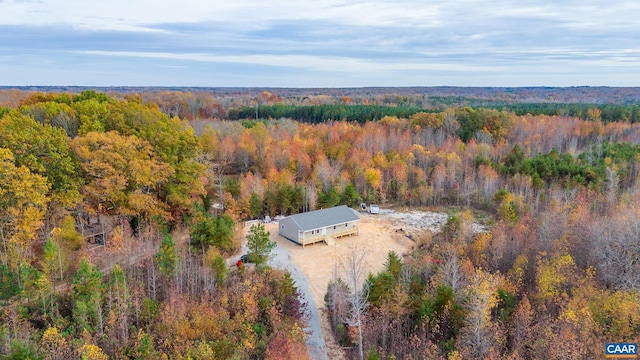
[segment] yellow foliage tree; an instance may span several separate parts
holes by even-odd
[[[3,264],[8,264],[19,273],[17,269],[22,264],[30,261],[33,257],[32,249],[36,242],[37,232],[43,223],[46,206],[49,201],[47,194],[49,186],[45,177],[31,173],[26,166],[15,167],[12,153],[8,150],[0,148],[0,237],[1,243],[0,253]]]
[[[40,343],[40,347],[45,359],[50,360],[65,360],[70,358],[70,347],[68,343],[65,338],[61,335],[56,327],[50,327],[44,332]]]
[[[92,132],[83,137],[77,137],[70,144],[80,159],[82,169],[86,172],[87,182],[83,189],[85,199],[89,201],[92,210],[97,213],[111,213],[123,215],[167,215],[162,211],[165,206],[158,198],[156,192],[159,186],[167,181],[174,171],[168,164],[160,160],[149,143],[133,135],[129,136],[123,136],[114,131],[106,133]]]
[[[365,180],[368,185],[375,191],[379,190],[380,188],[382,175],[379,169],[371,168],[367,168],[364,173]]]
[[[577,272],[577,268],[573,258],[570,254],[566,253],[547,257],[546,253],[542,252],[538,258],[538,267],[536,277],[538,290],[536,294],[538,299],[544,301],[555,300],[560,296],[566,296],[569,289],[576,279]]]
[[[84,344],[80,350],[80,355],[82,360],[108,360],[109,358],[107,354],[98,346],[93,344]]]
[[[466,302],[467,310],[467,314],[464,321],[465,325],[460,331],[458,342],[458,348],[463,358],[485,358],[494,348],[494,351],[501,346],[504,339],[499,327],[492,320],[492,310],[498,305],[498,300],[497,289],[504,283],[504,278],[499,274],[492,274],[477,268],[472,277]]]

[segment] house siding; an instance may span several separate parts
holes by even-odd
[[[300,244],[299,233],[299,227],[292,218],[288,217],[279,221],[278,227],[279,229],[279,235],[280,235],[290,240]]]
[[[326,228],[326,234],[331,236],[332,235],[336,235],[341,236],[346,233],[344,232],[353,233],[353,232],[355,225],[355,221],[351,221],[349,222],[339,223],[334,225],[328,226]]]
[[[315,228],[310,228],[302,229],[300,225],[305,223],[308,225],[310,220],[309,215],[316,215],[311,212],[303,215],[299,214],[285,218],[279,221],[278,231],[280,235],[303,246],[309,244],[325,241],[329,238],[336,238],[359,233],[359,217],[350,213],[346,213],[347,219],[342,220],[338,219],[332,219],[333,223]],[[344,211],[346,207],[338,209],[336,207],[336,212],[330,215],[334,217]],[[318,212],[317,215],[321,216],[325,215],[328,208]],[[299,224],[296,219],[303,222]],[[305,218],[300,217],[305,215]]]

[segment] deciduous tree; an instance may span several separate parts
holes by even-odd
[[[71,146],[80,159],[82,168],[86,177],[86,184],[83,189],[84,195],[94,213],[106,213],[122,215],[145,215],[150,216],[167,215],[163,208],[167,208],[160,200],[158,190],[173,175],[174,171],[167,163],[161,161],[149,143],[135,136],[123,136],[114,131],[107,133],[90,132],[85,136],[76,138],[71,142]]]
[[[349,312],[350,316],[348,320],[350,326],[355,326],[358,338],[358,352],[360,360],[364,358],[362,332],[362,318],[367,308],[368,304],[369,289],[366,281],[366,263],[365,261],[367,254],[364,249],[353,246],[351,250],[341,261],[340,266],[342,272],[347,280],[348,291],[347,296],[347,300],[349,304]]]
[[[43,224],[46,206],[49,200],[47,194],[49,187],[44,177],[33,173],[25,166],[15,166],[13,156],[9,150],[0,148],[0,234],[2,262],[9,265],[19,276],[19,267],[24,263],[29,263],[33,258],[33,248],[36,244],[36,238],[37,232]],[[18,275],[18,282],[20,285],[20,279]]]

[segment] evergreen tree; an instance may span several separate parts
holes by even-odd
[[[250,199],[249,206],[249,207],[252,218],[259,218],[262,216],[263,212],[263,205],[262,201],[259,196],[259,195],[252,191]]]
[[[345,187],[343,193],[341,197],[341,203],[342,203],[350,207],[354,207],[358,204],[359,200],[359,197],[356,190],[354,185],[352,183],[348,183]]]
[[[156,256],[160,272],[167,278],[171,278],[175,276],[176,272],[176,266],[179,261],[179,257],[176,251],[175,246],[175,242],[169,234],[165,234],[163,239],[159,253]]]
[[[103,275],[94,265],[89,263],[86,259],[82,259],[72,282],[72,299],[74,303],[72,311],[75,327],[79,334],[84,330],[92,331],[97,330],[101,332],[104,327],[103,310],[102,306],[105,288],[103,280]]]
[[[263,224],[256,224],[251,226],[249,233],[246,237],[248,241],[247,245],[249,249],[249,258],[258,265],[266,262],[272,250],[276,247],[276,243],[269,239],[270,234],[267,230],[266,232]]]

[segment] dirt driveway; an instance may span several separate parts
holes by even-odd
[[[339,261],[351,251],[352,246],[356,245],[367,250],[366,262],[369,272],[375,274],[383,269],[389,251],[395,251],[399,256],[406,252],[413,246],[414,242],[395,229],[400,227],[396,219],[383,215],[377,215],[361,214],[360,234],[356,236],[345,237],[337,240],[335,245],[327,245],[323,243],[302,247],[278,235],[277,223],[266,224],[265,229],[270,232],[272,241],[276,242],[281,251],[288,253],[289,260],[297,266],[303,273],[312,296],[317,311],[320,315],[320,327],[329,359],[344,359],[344,355],[340,347],[335,341],[330,329],[324,298],[329,281],[333,278],[334,270],[339,268]]]
[[[350,252],[354,245],[361,249],[365,249],[367,253],[365,260],[368,271],[374,275],[383,270],[389,252],[394,251],[400,256],[408,252],[416,243],[407,236],[420,235],[426,231],[439,232],[448,219],[447,213],[414,210],[396,211],[388,209],[380,209],[380,214],[376,215],[361,212],[360,235],[339,238],[333,246],[320,243],[303,247],[278,235],[278,223],[274,222],[265,225],[265,229],[270,232],[270,238],[278,244],[269,263],[275,267],[288,269],[311,307],[307,344],[311,359],[346,359],[343,350],[336,342],[330,329],[328,313],[323,300],[329,281],[333,279],[334,271],[340,271],[340,261]],[[473,232],[482,232],[487,230],[485,226],[475,223],[471,226]],[[242,250],[246,252],[246,243]]]
[[[324,306],[324,296],[326,292],[328,283],[333,277],[334,270],[339,268],[339,260],[350,252],[352,246],[356,245],[360,248],[366,249],[367,253],[366,260],[367,266],[370,272],[375,274],[383,269],[389,251],[395,251],[398,255],[402,255],[415,243],[402,234],[394,232],[391,219],[384,216],[380,216],[364,214],[361,218],[360,231],[359,235],[344,237],[337,240],[335,245],[328,245],[320,243],[303,247],[292,242],[278,235],[277,224],[267,224],[265,229],[271,232],[271,239],[281,246],[287,249],[293,262],[302,270],[312,291],[315,302]]]

